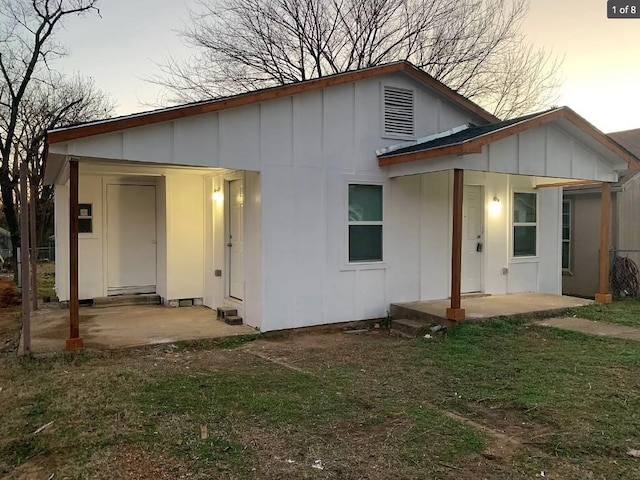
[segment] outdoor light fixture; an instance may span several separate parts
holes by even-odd
[[[220,188],[216,188],[213,193],[212,195],[212,199],[218,203],[221,203],[224,197],[222,190]]]
[[[501,212],[501,204],[500,199],[496,196],[494,196],[492,201],[490,202],[489,207],[490,214],[493,216],[498,216]]]

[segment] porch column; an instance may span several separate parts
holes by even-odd
[[[66,341],[66,350],[71,351],[83,348],[83,340],[80,336],[79,331],[79,302],[78,279],[78,201],[79,167],[77,159],[69,159],[70,175],[69,210],[69,257],[70,267],[69,271],[70,279],[70,295],[69,302],[70,324],[70,336]]]
[[[599,291],[595,297],[596,302],[601,303],[612,303],[612,298],[609,289],[609,273],[610,269],[609,260],[609,244],[611,213],[611,192],[609,183],[603,181],[601,196],[601,213],[600,236],[599,263]]]
[[[448,320],[460,321],[465,319],[465,310],[461,308],[461,265],[462,243],[463,200],[463,195],[464,173],[463,169],[454,169],[453,197],[453,210],[452,249],[451,280],[451,300],[450,307],[446,311],[446,316]]]

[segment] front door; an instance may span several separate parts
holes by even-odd
[[[113,295],[156,292],[156,200],[155,185],[126,185],[108,184],[107,189],[107,287],[108,295]]]
[[[227,291],[230,297],[240,300],[244,299],[244,280],[243,257],[243,207],[244,199],[243,184],[242,180],[233,180],[229,182],[227,207],[228,227],[228,236],[227,240],[229,269],[228,267]]]
[[[482,252],[484,247],[482,187],[480,186],[464,185],[464,192],[463,210],[462,255],[462,280],[461,289],[462,293],[480,292],[482,288]]]

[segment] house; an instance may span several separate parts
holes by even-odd
[[[55,184],[56,290],[60,300],[71,300],[72,340],[77,299],[155,291],[165,305],[202,304],[212,308],[232,305],[247,324],[266,331],[383,317],[392,302],[452,298],[447,317],[457,320],[465,318],[459,296],[467,291],[500,294],[529,291],[562,293],[561,242],[562,186],[578,181],[616,182],[619,172],[638,162],[635,157],[568,108],[559,108],[503,122],[406,61],[238,95],[49,131],[45,183]],[[600,300],[607,301],[607,291],[602,290]]]
[[[563,198],[563,292],[568,295],[575,295],[593,297],[598,290],[598,258],[599,254],[598,223],[593,221],[595,215],[599,214],[601,207],[601,186],[592,184],[565,188]],[[633,169],[620,172],[618,181],[612,184],[611,214],[612,224],[610,236],[610,247],[621,255],[629,258],[640,265],[640,171]],[[610,133],[609,136],[636,156],[640,156],[640,129]]]

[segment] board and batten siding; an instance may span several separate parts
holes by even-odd
[[[93,204],[93,233],[79,234],[79,295],[82,300],[107,296],[107,275],[108,261],[106,248],[109,233],[105,231],[107,202],[106,186],[110,184],[153,185],[156,189],[156,242],[157,253],[156,276],[156,292],[166,299],[200,298],[204,296],[203,278],[204,274],[204,183],[202,175],[193,172],[169,171],[144,167],[131,168],[115,165],[95,165],[80,163],[79,202]],[[68,204],[69,190],[68,184],[57,184],[55,190],[56,271],[56,294],[62,302],[68,300],[68,240],[69,218]]]

